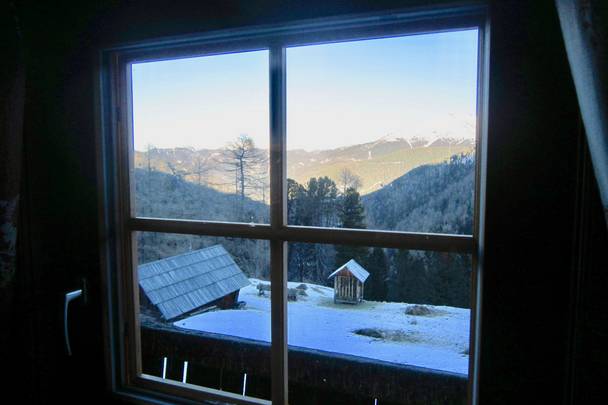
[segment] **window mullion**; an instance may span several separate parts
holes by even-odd
[[[286,224],[286,201],[285,197],[286,189],[286,130],[286,86],[285,63],[285,49],[281,46],[273,46],[270,50],[270,192],[270,207],[271,227],[273,231],[280,232]],[[286,242],[279,239],[273,239],[270,246],[271,262],[271,301],[272,353],[271,357],[272,373],[272,404],[286,405],[288,396],[287,352],[287,261]]]

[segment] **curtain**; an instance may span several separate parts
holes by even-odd
[[[561,26],[566,50],[575,86],[584,127],[607,224],[608,224],[608,2],[604,0],[556,0],[556,4]]]
[[[0,15],[0,37],[8,45],[3,51],[2,60],[0,64],[0,316],[4,319],[9,319],[13,304],[15,276],[17,265],[16,245],[17,241],[20,180],[20,176],[22,161],[22,140],[25,82],[20,30],[14,3],[8,2],[1,6]],[[0,328],[0,347],[4,347],[10,328]]]

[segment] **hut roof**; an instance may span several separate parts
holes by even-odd
[[[337,275],[340,271],[345,270],[349,271],[353,276],[363,283],[369,277],[369,273],[358,263],[353,259],[352,259],[340,267],[338,269],[328,276],[328,280],[329,279]]]
[[[177,317],[242,288],[250,284],[248,279],[227,251],[220,244],[210,247],[140,265],[138,269],[140,286],[150,301],[158,308],[165,319],[171,319]]]

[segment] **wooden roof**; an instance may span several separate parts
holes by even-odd
[[[328,276],[328,280],[329,279],[335,276],[344,269],[349,272],[362,283],[369,277],[369,273],[359,264],[353,259],[352,259],[340,267],[338,269]]]
[[[140,265],[138,269],[140,286],[148,298],[159,310],[165,319],[175,318],[215,300],[221,298],[250,284],[248,279],[227,251],[220,244],[210,247]]]

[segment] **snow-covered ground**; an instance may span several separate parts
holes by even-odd
[[[396,363],[412,365],[465,374],[468,372],[468,345],[470,310],[441,306],[427,306],[434,310],[434,314],[427,316],[415,316],[404,314],[409,304],[366,301],[358,305],[334,304],[332,288],[307,283],[306,296],[298,296],[298,301],[288,303],[288,341],[290,345],[381,360]],[[223,310],[207,312],[174,322],[179,327],[270,342],[270,298],[258,296],[257,284],[264,281],[251,279],[251,285],[241,290],[239,300],[246,302],[246,307],[238,310]],[[363,333],[377,336],[379,332],[383,337],[369,337],[354,332],[361,329],[369,329]],[[288,287],[293,288],[301,283],[290,283]]]

